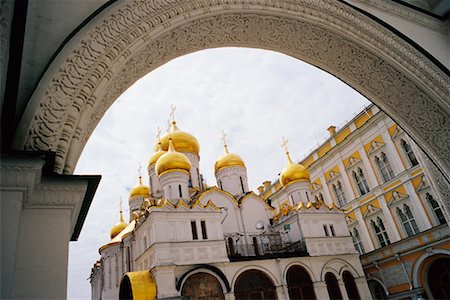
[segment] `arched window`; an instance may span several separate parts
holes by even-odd
[[[183,197],[182,193],[182,189],[181,185],[178,185],[179,197]]]
[[[322,193],[319,193],[319,199],[322,201],[324,201]]]
[[[303,267],[297,266],[293,266],[288,269],[286,277],[288,287],[289,299],[293,300],[316,299],[316,298],[312,281],[307,271]]]
[[[414,153],[411,146],[404,140],[402,138],[401,143],[401,144],[404,150],[406,155],[408,158],[412,166],[414,166],[418,165],[418,162]]]
[[[262,272],[257,270],[248,270],[243,273],[237,278],[236,283],[234,288],[235,300],[242,300],[253,299],[276,300],[277,298],[276,293],[276,289],[270,278]]]
[[[376,236],[379,242],[381,247],[383,247],[390,244],[390,241],[387,233],[382,220],[378,217],[376,218],[377,222],[371,220],[371,223],[374,230]]]
[[[428,269],[427,276],[427,280],[428,286],[432,295],[429,295],[431,299],[450,299],[450,259],[448,256],[446,257],[439,258],[432,262]]]
[[[354,227],[353,231],[354,232],[350,231],[350,234],[352,238],[354,245],[356,249],[360,254],[361,255],[365,253],[364,247],[361,240],[361,237],[357,229],[355,228]]]
[[[385,182],[389,181],[390,180],[394,177],[394,174],[392,170],[391,166],[387,157],[385,153],[383,152],[381,152],[381,159],[377,156],[375,156],[375,160],[377,164],[384,181]]]
[[[207,299],[220,300],[225,299],[221,285],[217,278],[212,275],[207,273],[202,272],[191,275],[185,282],[182,289],[181,294],[182,298],[185,299],[200,300]]]
[[[328,273],[325,275],[325,279],[329,296],[330,300],[341,300],[343,299],[339,286],[337,279],[333,273]]]
[[[218,180],[218,184],[220,189],[223,190],[222,184],[221,180]]]
[[[398,207],[397,207],[396,211],[400,218],[403,226],[408,236],[412,236],[419,233],[419,230],[411,211],[409,207],[405,204],[403,206],[403,210]]]
[[[335,195],[337,202],[338,200],[339,207],[343,207],[345,204],[345,195],[341,184],[340,181],[337,181],[337,183],[332,185],[333,192]]]
[[[317,203],[319,200],[320,199],[316,196],[314,196],[314,201]]]
[[[433,197],[431,194],[427,193],[426,194],[426,198],[427,200],[430,204],[438,221],[440,225],[447,223],[447,222],[440,207],[438,203]]]
[[[386,292],[382,285],[377,281],[375,280],[368,280],[368,285],[373,299],[380,300],[382,300],[387,299],[386,294]]]
[[[344,282],[345,288],[347,292],[349,300],[359,300],[361,299],[358,291],[357,286],[352,275],[349,271],[344,271],[342,275],[343,280]]]
[[[244,185],[242,177],[240,175],[239,179],[240,177],[240,181],[242,192],[243,193],[245,193]]]
[[[358,167],[357,172],[353,171],[352,174],[356,184],[357,185],[360,192],[361,196],[364,195],[369,192],[369,188],[366,181],[364,174],[361,168],[359,168]]]

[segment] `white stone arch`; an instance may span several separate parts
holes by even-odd
[[[416,288],[420,288],[421,286],[420,280],[420,276],[419,272],[423,262],[428,258],[433,256],[436,255],[442,254],[450,257],[450,250],[440,249],[433,249],[432,251],[424,253],[424,254],[419,257],[415,262],[412,272],[412,277],[413,287]]]
[[[264,267],[255,265],[249,265],[241,268],[236,272],[232,279],[231,286],[232,291],[234,292],[235,285],[237,280],[240,275],[247,271],[254,270],[260,271],[270,278],[275,287],[279,286],[281,284],[277,278],[271,271]]]
[[[389,294],[389,291],[385,284],[381,281],[383,280],[377,279],[379,278],[369,276],[369,277],[366,278],[368,284],[370,280],[378,282],[382,287],[384,291],[384,294],[387,295]],[[370,286],[369,289],[371,292],[370,288]],[[369,286],[369,284],[367,285]]]
[[[228,289],[225,284],[225,283],[219,275],[214,272],[208,269],[204,268],[198,268],[193,270],[186,272],[188,273],[183,274],[183,279],[180,284],[180,288],[178,292],[178,293],[181,297],[181,293],[186,282],[191,276],[200,273],[206,273],[213,276],[220,283],[223,293],[228,293]]]
[[[202,49],[227,46],[252,47],[277,51],[305,61],[332,74],[354,88],[381,108],[412,136],[446,177],[450,178],[450,139],[444,138],[449,136],[450,120],[450,103],[448,96],[450,89],[449,71],[422,49],[372,16],[357,9],[343,1],[326,0],[322,1],[299,0],[295,2],[264,0],[252,3],[242,0],[230,2],[226,0],[152,1],[129,0],[114,2],[106,6],[86,24],[64,45],[42,77],[30,100],[16,133],[13,148],[19,150],[48,150],[56,152],[55,169],[57,173],[72,173],[86,142],[105,112],[118,96],[142,76],[173,58]]]
[[[352,265],[345,261],[346,260],[335,258],[337,259],[332,259],[328,261],[324,264],[320,273],[320,277],[321,281],[325,281],[325,277],[326,273],[330,272],[334,274],[338,280],[343,278],[342,277],[342,273],[345,271],[349,271],[352,275],[354,278],[358,278],[362,276],[357,271]]]
[[[310,277],[312,281],[312,282],[316,282],[316,275],[307,265],[302,262],[298,261],[293,261],[295,262],[292,262],[287,265],[286,266],[283,272],[283,278],[284,282],[287,282],[287,272],[291,267],[298,266],[304,268]]]

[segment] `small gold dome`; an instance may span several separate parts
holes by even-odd
[[[229,153],[228,150],[227,145],[224,145],[225,150],[225,154],[217,159],[215,163],[215,171],[216,173],[220,170],[227,167],[238,166],[245,167],[245,163],[239,155],[233,153]]]
[[[142,178],[143,177],[139,176],[139,184],[134,186],[130,191],[129,198],[134,198],[132,197],[138,196],[149,197],[150,195],[150,190],[149,186],[143,184],[142,182]]]
[[[157,146],[157,150],[154,152],[149,161],[148,165],[149,167],[154,164],[155,164],[158,159],[167,152],[163,150],[162,151],[161,142],[159,142]]]
[[[175,150],[174,147],[172,138],[169,138],[169,147],[167,152],[158,159],[155,166],[157,175],[160,176],[164,173],[170,171],[183,171],[190,172],[191,164],[188,158],[183,154]]]
[[[110,238],[112,239],[117,236],[120,232],[128,226],[128,224],[124,222],[123,218],[122,211],[120,211],[120,222],[113,226],[110,232]]]
[[[180,152],[190,152],[199,155],[200,146],[196,138],[192,135],[184,131],[180,131],[176,125],[176,121],[173,121],[170,129],[168,133],[161,137],[160,143],[163,150],[168,152],[169,146],[169,139],[172,138],[175,149]],[[157,146],[155,146],[155,151],[157,151]]]
[[[293,163],[290,157],[289,152],[286,152],[286,153],[288,160],[288,164],[281,173],[280,176],[280,182],[282,186],[286,186],[290,183],[298,181],[310,181],[310,176],[309,172],[306,167],[300,164]]]

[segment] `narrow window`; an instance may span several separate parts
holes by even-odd
[[[178,185],[179,195],[179,197],[183,197],[182,193],[182,189],[181,185]]]
[[[291,202],[293,206],[294,204],[294,198],[292,194],[291,196]]]
[[[319,193],[319,198],[322,202],[324,200],[323,197],[322,193]]]
[[[323,229],[324,229],[325,236],[329,236],[327,225],[323,225]]]
[[[222,182],[220,180],[218,181],[219,187],[222,191],[223,189]]]
[[[191,227],[193,240],[198,240],[198,236],[197,231],[196,221],[191,221]]]
[[[360,254],[361,255],[363,255],[365,252],[361,239],[361,238],[357,229],[355,227],[353,230],[353,233],[350,231],[351,236],[355,247],[356,249]]]
[[[403,206],[403,211],[399,208],[397,208],[397,212],[401,218],[402,224],[403,225],[408,236],[412,236],[419,233],[419,230],[415,220],[409,207],[405,204]]]
[[[362,170],[363,169],[359,168],[357,169],[358,173],[354,171],[352,173],[354,180],[357,185],[360,192],[361,196],[366,194],[369,190],[367,183]]]
[[[334,226],[330,224],[330,226],[329,224],[330,228],[331,236],[336,236],[334,228]]]
[[[315,203],[316,202],[320,201],[319,200],[317,196],[314,196]]]
[[[190,174],[188,182],[188,187],[192,188],[193,187],[192,182],[191,174]]]
[[[440,207],[438,203],[433,197],[431,194],[427,193],[426,194],[426,198],[429,202],[433,210],[435,215],[438,220],[439,224],[442,224],[440,225],[447,223],[447,222]]]
[[[360,168],[358,168],[358,170],[359,176],[365,188],[366,192],[366,194],[370,190],[368,185],[364,174],[362,169]]]
[[[305,191],[306,196],[308,203],[310,201],[309,198],[309,196],[307,192]]]
[[[341,183],[338,180],[337,183],[337,187],[336,184],[333,184],[332,187],[333,192],[335,195],[336,200],[338,201],[339,207],[341,207],[345,205],[345,198],[344,193],[342,189]]]
[[[127,271],[130,272],[131,270],[131,258],[130,247],[125,248],[127,249],[127,259],[126,257],[127,261]]]
[[[205,221],[201,221],[202,238],[204,240],[208,239],[207,238],[206,223]]]
[[[147,238],[148,237],[144,236],[143,241],[143,251],[142,251],[143,253],[146,249],[147,251],[147,246],[148,246],[147,242]]]
[[[376,224],[372,219],[371,223],[377,237],[379,241],[381,247],[383,247],[390,244],[390,241],[386,231],[383,223],[382,221],[378,216]]]
[[[203,189],[203,184],[201,178],[200,171],[199,173],[199,168],[197,168],[197,175],[199,183],[198,184],[200,189]]]
[[[245,193],[245,191],[242,177],[240,175],[239,179],[240,177],[240,181],[242,192],[243,193]]]
[[[401,142],[403,148],[410,162],[412,167],[418,165],[418,162],[413,151],[411,147],[406,141],[402,139]]]

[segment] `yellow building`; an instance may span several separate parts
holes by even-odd
[[[362,262],[373,297],[379,299],[418,299],[425,298],[450,299],[450,230],[446,222],[443,211],[436,200],[437,196],[430,186],[420,157],[415,152],[416,146],[401,128],[374,105],[370,105],[337,131],[333,125],[328,128],[330,135],[328,139],[298,163],[309,170],[311,182],[311,194],[297,197],[288,191],[278,179],[274,182],[267,181],[258,188],[260,195],[278,210],[278,215],[282,215],[285,207],[298,205],[300,201],[324,202],[329,205],[334,204],[345,212],[347,224],[356,249],[360,252]],[[329,234],[325,225],[325,234]]]

